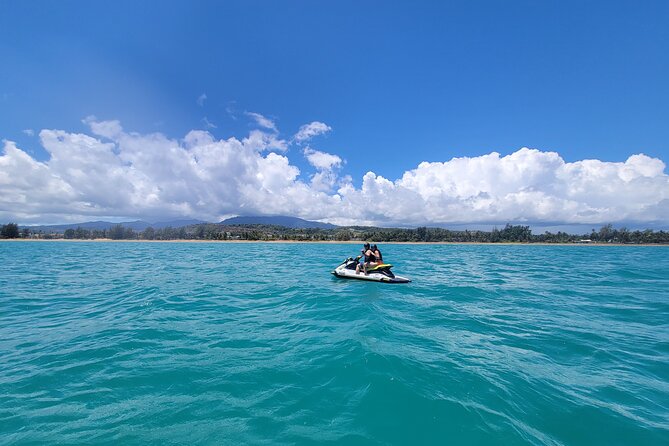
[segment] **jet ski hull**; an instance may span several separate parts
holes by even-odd
[[[390,283],[407,283],[412,281],[407,278],[395,275],[389,271],[389,269],[378,271],[370,271],[366,276],[362,271],[356,273],[355,268],[355,264],[349,261],[342,264],[335,269],[332,274],[340,278],[363,280]]]

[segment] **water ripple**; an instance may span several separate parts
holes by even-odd
[[[0,282],[0,444],[70,443],[75,444],[316,444],[537,444],[562,445],[669,444],[669,258],[664,247],[408,245],[384,245],[384,256],[414,282],[398,286],[334,279],[329,273],[339,260],[354,253],[352,245],[185,243],[0,243],[0,260],[5,266]]]

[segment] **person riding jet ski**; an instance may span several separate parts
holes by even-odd
[[[332,274],[340,278],[354,279],[372,281],[391,283],[407,283],[412,281],[408,278],[400,276],[395,276],[391,269],[394,265],[384,263],[380,250],[375,246],[370,246],[367,242],[360,255],[355,258],[349,257],[333,270]],[[365,274],[359,274],[362,269]],[[363,258],[363,264],[359,263]]]
[[[379,265],[384,263],[382,256],[382,255],[376,244],[372,244],[370,249],[374,254]]]
[[[367,268],[378,265],[377,258],[374,252],[371,248],[369,243],[365,243],[362,252],[364,259],[363,258],[362,268],[365,275],[367,275]],[[360,263],[356,267],[356,274],[359,274],[360,270]]]

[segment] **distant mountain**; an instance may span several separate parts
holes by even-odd
[[[305,228],[332,229],[338,226],[326,223],[310,221],[295,217],[283,216],[240,216],[226,219],[219,224],[225,225],[245,225],[256,224],[281,226],[289,228],[301,229]]]
[[[202,224],[207,222],[201,220],[191,219],[185,219],[181,220],[177,220],[161,222],[157,222],[149,225],[155,229],[160,229],[168,227],[177,228],[193,225]]]
[[[71,224],[28,226],[31,231],[49,233],[62,233],[67,230],[80,228],[88,230],[107,230],[119,224],[126,228],[130,228],[139,233],[149,227],[156,229],[162,229],[168,227],[177,228],[206,223],[205,221],[190,219],[180,220],[164,221],[152,223],[140,220],[115,223],[106,221],[93,221]],[[331,229],[338,227],[331,224],[305,220],[300,218],[284,216],[245,216],[243,217],[235,217],[224,220],[219,224],[226,225],[245,225],[254,224],[273,225],[299,229],[306,228]]]
[[[29,226],[32,231],[53,232],[61,233],[69,229],[75,229],[80,228],[88,230],[108,230],[112,227],[120,224],[124,227],[133,229],[135,231],[142,231],[149,227],[156,229],[160,229],[168,227],[178,228],[207,222],[199,220],[191,220],[177,220],[151,223],[141,220],[117,223],[105,221],[95,221],[72,224]]]

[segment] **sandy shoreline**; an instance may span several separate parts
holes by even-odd
[[[35,242],[66,242],[81,243],[85,242],[104,243],[204,243],[213,244],[226,243],[241,244],[250,243],[273,244],[350,244],[356,245],[366,243],[363,241],[326,241],[270,240],[123,240],[101,239],[66,239],[62,238],[54,239],[0,239],[0,242],[24,242],[28,243]],[[489,242],[446,242],[442,241],[436,242],[400,241],[381,241],[369,240],[370,243],[374,243],[388,245],[482,245],[523,246],[633,246],[662,246],[669,247],[669,244],[631,244],[609,243],[549,243],[499,242],[495,243]]]

